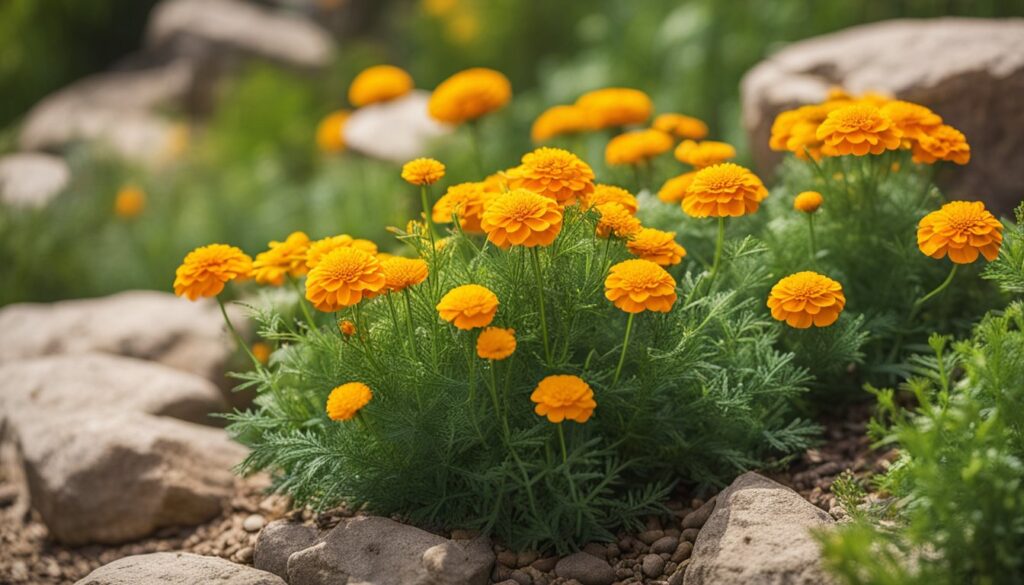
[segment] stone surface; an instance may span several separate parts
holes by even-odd
[[[744,122],[756,162],[761,172],[771,172],[782,156],[768,149],[771,124],[781,110],[822,100],[830,86],[841,85],[852,92],[879,91],[928,106],[965,134],[973,149],[970,164],[950,173],[950,190],[958,196],[981,196],[1004,212],[1021,200],[1020,184],[1024,183],[1024,165],[1019,165],[1020,153],[1024,148],[1024,133],[1013,130],[1024,125],[1024,104],[1018,96],[1024,95],[1024,18],[992,19],[943,18],[930,20],[895,20],[856,27],[795,43],[766,59],[746,74],[741,85]]]
[[[287,563],[289,585],[332,585],[339,582],[359,583],[366,585],[483,585],[487,583],[495,558],[489,541],[482,539],[470,541],[453,541],[431,533],[384,518],[368,516],[345,520],[323,537],[321,541],[308,548],[291,554]]]
[[[428,114],[427,108],[430,92],[415,90],[406,96],[389,102],[367,106],[359,109],[352,114],[344,126],[344,138],[348,147],[371,157],[400,163],[425,155],[431,141],[450,132],[450,128],[435,121]]]
[[[714,510],[716,505],[716,498],[712,498],[699,507],[693,512],[685,516],[682,521],[682,525],[683,529],[701,528],[706,522]]]
[[[615,572],[606,561],[584,552],[577,552],[559,560],[555,568],[556,576],[566,579],[574,579],[583,585],[609,585],[616,580]]]
[[[37,208],[45,206],[67,186],[70,179],[70,168],[61,158],[42,153],[23,152],[10,154],[0,157],[0,203],[20,207]]]
[[[288,578],[288,559],[294,553],[312,546],[317,539],[318,531],[310,526],[284,520],[279,520],[269,524],[260,532],[256,543],[253,563],[256,568],[269,572],[284,578]]]
[[[790,489],[752,472],[748,472],[735,480],[728,488],[718,495],[716,508],[699,533],[685,576],[685,585],[817,585],[835,583],[821,566],[819,546],[810,533],[811,529],[825,528],[833,524],[831,517]]]
[[[76,585],[192,585],[207,584],[228,585],[285,585],[285,581],[275,575],[220,558],[177,552],[162,552],[122,558],[97,569],[81,580],[77,581]]]

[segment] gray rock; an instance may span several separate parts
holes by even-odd
[[[686,541],[681,541],[671,556],[671,561],[678,563],[690,558],[693,548],[693,543]]]
[[[566,579],[575,579],[583,585],[610,585],[616,578],[614,570],[606,561],[584,552],[577,552],[559,560],[555,568],[555,574],[559,577]]]
[[[216,557],[203,556],[180,552],[162,552],[122,558],[98,568],[75,584],[78,585],[151,585],[155,584],[180,585],[216,584],[221,585],[286,585],[282,579],[272,574]]]
[[[288,578],[288,559],[294,553],[312,546],[316,541],[318,532],[314,527],[284,520],[279,520],[270,523],[260,531],[256,544],[253,563],[256,568],[272,573],[286,579]]]
[[[0,203],[18,207],[39,208],[44,206],[65,189],[70,179],[70,169],[63,159],[48,154],[23,152],[10,154],[0,157]]]
[[[642,562],[642,571],[647,577],[654,578],[662,575],[665,565],[665,560],[660,556],[656,554],[648,554],[643,557]]]
[[[351,115],[346,122],[343,130],[345,142],[348,147],[370,157],[400,163],[425,155],[431,142],[439,137],[450,133],[451,129],[433,120],[428,114],[427,105],[430,93],[420,90],[415,90],[401,98],[360,108]]]
[[[1024,180],[1024,166],[1016,163],[1024,146],[1024,133],[1006,131],[1024,124],[1018,96],[1024,95],[1024,18],[993,19],[944,18],[928,20],[893,20],[861,26],[795,43],[765,60],[748,72],[741,83],[744,123],[759,171],[769,173],[782,157],[768,148],[771,124],[779,111],[822,100],[830,86],[840,85],[853,92],[879,91],[922,104],[938,112],[945,120],[965,133],[973,151],[970,164],[951,173],[951,193],[959,197],[981,195],[996,208],[1006,212],[1020,200],[1020,186]]]
[[[718,504],[697,538],[684,581],[686,585],[735,585],[830,584],[836,582],[822,569],[819,545],[811,534],[811,529],[826,528],[834,523],[828,514],[806,501],[794,491],[750,471],[739,477],[717,497]]]
[[[666,553],[671,554],[676,551],[679,544],[679,538],[674,536],[664,536],[651,544],[651,552],[658,554]]]
[[[695,528],[701,528],[715,509],[716,502],[716,498],[713,497],[705,503],[701,505],[698,509],[684,517],[682,521],[682,526],[684,529]]]

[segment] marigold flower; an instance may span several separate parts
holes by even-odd
[[[626,238],[635,234],[642,228],[641,222],[622,204],[614,202],[594,206],[600,215],[596,230],[597,237],[607,238],[611,235],[621,238]]]
[[[576,105],[587,111],[595,128],[599,129],[645,123],[651,115],[653,107],[650,97],[645,93],[639,90],[628,88],[613,88],[600,89],[585,93],[577,99]]]
[[[372,255],[360,249],[345,246],[335,249],[324,256],[309,273],[306,280],[306,298],[319,310],[325,312],[333,312],[356,304],[365,298],[371,298],[382,291],[386,285],[386,277],[378,260]]]
[[[656,116],[652,124],[653,128],[666,132],[680,138],[686,139],[701,140],[705,138],[708,134],[708,127],[704,122],[696,118],[677,113],[666,113]]]
[[[658,192],[658,197],[660,201],[667,203],[680,203],[683,199],[696,174],[695,171],[682,174],[667,180]]]
[[[487,239],[502,249],[515,245],[530,247],[550,245],[561,231],[564,215],[555,200],[525,189],[515,189],[506,193],[493,197],[483,214],[481,225],[482,230],[487,233]]]
[[[385,275],[387,290],[397,292],[418,284],[426,280],[428,276],[428,266],[425,260],[419,259],[413,259],[396,256],[381,261],[381,267]]]
[[[507,77],[495,70],[484,68],[471,68],[455,74],[444,81],[433,91],[428,104],[429,114],[436,120],[447,123],[458,124],[474,120],[506,105],[511,97],[511,85]]]
[[[456,287],[444,295],[436,307],[441,318],[452,323],[458,328],[464,330],[485,327],[491,323],[499,306],[499,299],[492,291],[482,285],[470,284]]]
[[[724,162],[736,156],[736,150],[732,145],[717,141],[707,141],[697,142],[690,140],[685,140],[676,147],[674,155],[679,161],[699,169]]]
[[[637,164],[651,159],[672,149],[674,141],[670,135],[660,130],[652,129],[643,129],[625,132],[614,137],[606,144],[605,155],[606,162],[611,165],[624,164]]]
[[[326,406],[326,411],[329,418],[335,421],[345,421],[353,419],[359,411],[370,402],[373,396],[371,389],[366,384],[359,382],[349,382],[333,389],[328,398]]]
[[[457,217],[462,231],[469,233],[484,233],[480,225],[485,205],[495,196],[494,192],[488,190],[483,182],[469,182],[450,186],[445,194],[437,200],[432,210],[432,218],[435,223],[451,223],[453,214]]]
[[[915,141],[935,128],[942,124],[942,118],[927,107],[906,101],[895,100],[887,103],[880,108],[881,113],[890,118],[896,128],[900,130],[905,141]]]
[[[682,209],[691,217],[715,217],[740,216],[755,212],[758,208],[760,202],[769,194],[760,179],[749,170],[733,163],[724,163],[704,168],[697,172],[682,202]]]
[[[805,329],[813,325],[817,327],[825,327],[834,323],[844,308],[846,300],[840,283],[816,272],[804,271],[782,278],[771,290],[767,303],[773,317],[779,321],[785,321],[789,326],[800,329]]]
[[[401,173],[402,178],[409,183],[415,185],[430,185],[438,181],[445,176],[445,165],[435,159],[429,158],[418,158],[404,164]]]
[[[338,323],[339,331],[347,337],[350,337],[356,333],[356,327],[354,323],[350,320],[343,320]]]
[[[594,191],[589,198],[587,202],[589,207],[598,206],[607,203],[618,203],[627,209],[630,213],[635,215],[638,210],[638,202],[635,196],[625,189],[617,186],[604,184],[597,184]]]
[[[250,350],[252,354],[260,363],[265,364],[267,363],[272,352],[271,348],[267,343],[261,342],[254,342],[252,345]]]
[[[354,78],[349,88],[348,95],[349,102],[354,106],[360,107],[376,103],[388,101],[408,94],[413,89],[413,81],[410,75],[404,70],[398,67],[390,65],[379,65],[366,68]]]
[[[983,202],[954,201],[945,204],[939,210],[929,213],[919,223],[917,235],[918,246],[922,253],[938,260],[948,255],[951,261],[958,264],[974,263],[980,253],[988,261],[996,260],[1002,241],[1002,223],[986,210]]]
[[[627,245],[629,252],[641,259],[648,260],[660,266],[670,266],[680,263],[687,251],[675,241],[675,233],[651,228],[642,228],[628,240]]]
[[[114,209],[117,216],[127,219],[133,218],[141,214],[145,207],[146,200],[144,191],[138,187],[133,185],[126,185],[119,189],[116,195]]]
[[[912,159],[916,162],[929,164],[941,160],[951,161],[960,165],[966,165],[970,159],[970,147],[965,137],[960,131],[949,125],[940,125],[919,136],[917,141],[913,145],[913,154]]]
[[[572,134],[591,130],[593,127],[587,110],[574,105],[556,105],[542,112],[535,120],[531,128],[531,137],[534,142],[541,142],[557,136]]]
[[[318,147],[322,152],[329,153],[334,153],[342,151],[346,148],[343,132],[345,124],[352,113],[346,110],[338,110],[328,115],[321,120],[317,127],[316,134],[316,142]]]
[[[873,105],[867,103],[860,102],[832,110],[816,131],[816,138],[822,141],[822,154],[833,156],[853,154],[859,156],[870,154],[880,154],[886,150],[892,150],[900,148],[902,134],[892,121]]]
[[[283,283],[285,275],[296,277],[302,276],[308,272],[307,255],[310,243],[309,237],[301,231],[297,231],[290,234],[285,241],[270,241],[268,250],[257,255],[253,263],[253,276],[257,283],[279,286]]]
[[[478,335],[476,347],[478,356],[483,359],[494,360],[504,360],[513,354],[516,348],[517,344],[515,336],[515,330],[510,328],[488,327]]]
[[[248,277],[252,270],[252,259],[237,247],[221,244],[212,244],[197,248],[187,254],[183,262],[176,271],[176,277],[173,285],[175,294],[193,301],[201,297],[210,297],[218,295],[223,289],[226,282],[236,279]]]
[[[630,259],[612,266],[605,282],[605,297],[620,309],[628,313],[639,313],[644,311],[669,312],[677,298],[676,282],[666,270],[651,260],[639,259]]]
[[[562,149],[546,147],[541,147],[523,156],[521,160],[522,164],[506,172],[510,189],[526,189],[554,199],[561,205],[569,205],[577,201],[583,201],[593,192],[595,175],[591,167],[574,154]]]
[[[813,213],[819,209],[823,202],[823,197],[819,192],[813,191],[807,191],[799,193],[794,200],[794,209],[806,213]]]
[[[325,255],[341,247],[351,247],[359,249],[371,255],[378,255],[378,250],[377,245],[372,241],[364,239],[358,239],[346,234],[324,238],[310,244],[306,254],[306,264],[307,268],[314,268]]]
[[[580,423],[585,423],[592,415],[594,410],[597,406],[592,388],[583,380],[577,376],[571,375],[550,375],[541,380],[531,394],[531,401],[535,403],[535,413],[540,416],[545,416],[551,423],[560,423],[567,419]]]
[[[830,111],[840,106],[834,104],[820,104],[803,106],[794,110],[784,111],[777,116],[772,125],[769,146],[774,151],[789,151],[795,154],[799,159],[806,159],[808,155],[815,160],[819,160],[822,155],[821,149],[822,141],[817,138],[817,129],[825,119]]]

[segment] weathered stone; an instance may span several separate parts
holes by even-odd
[[[70,169],[63,159],[49,154],[24,152],[11,154],[0,157],[0,203],[18,207],[37,208],[45,206],[68,185],[70,178]]]
[[[574,579],[583,585],[609,585],[616,580],[615,572],[606,561],[584,552],[577,552],[559,560],[555,568],[555,574],[564,579]]]
[[[294,553],[314,545],[317,538],[318,532],[314,527],[284,520],[279,520],[269,524],[260,532],[256,543],[253,563],[256,568],[272,573],[286,579],[288,578],[288,558]]]
[[[162,552],[122,558],[97,569],[81,580],[77,581],[76,585],[149,585],[154,584],[177,585],[217,584],[222,585],[286,585],[282,579],[272,574],[216,557],[203,556],[180,552]]]
[[[664,536],[651,544],[651,552],[658,554],[666,553],[671,554],[676,551],[679,543],[679,538],[674,536]]]
[[[716,498],[712,498],[699,507],[693,512],[685,516],[682,521],[682,527],[685,529],[696,528],[698,529],[702,527],[715,509],[716,502]]]
[[[1024,125],[1024,115],[1019,97],[1024,94],[1024,19],[999,19],[944,18],[928,20],[894,20],[856,27],[795,43],[766,59],[746,74],[741,85],[744,122],[757,165],[763,173],[771,172],[782,156],[768,149],[771,124],[779,112],[799,105],[822,101],[831,86],[840,85],[852,92],[878,91],[926,105],[966,134],[973,153],[969,164],[949,174],[949,190],[956,196],[982,197],[1004,213],[1021,200],[1020,186],[1024,181],[1024,166],[1017,164],[1024,145],[1024,133],[1007,130]]]
[[[660,556],[656,554],[648,554],[643,557],[642,562],[642,571],[647,577],[654,578],[662,575],[665,565],[665,560]]]
[[[821,566],[819,546],[809,530],[827,527],[833,523],[828,514],[809,503],[794,491],[750,471],[739,477],[718,496],[715,510],[701,530],[693,550],[685,576],[685,585],[736,585],[829,584],[834,582]]]
[[[354,112],[345,123],[343,132],[346,145],[350,148],[371,157],[400,163],[424,155],[427,151],[431,141],[450,132],[450,128],[435,121],[428,115],[427,104],[430,93],[420,90],[415,90],[409,94],[393,101],[363,107]]]

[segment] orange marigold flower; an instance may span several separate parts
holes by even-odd
[[[966,165],[970,159],[970,147],[964,135],[960,131],[949,125],[940,125],[919,136],[917,141],[913,145],[913,161],[920,163],[933,163],[939,160],[951,161],[960,165]]]
[[[268,250],[257,255],[253,263],[253,276],[257,283],[279,286],[283,283],[285,275],[296,277],[302,276],[308,272],[307,259],[307,254],[310,244],[310,238],[300,230],[290,234],[285,241],[270,241]]]
[[[369,403],[373,396],[371,389],[366,384],[359,382],[349,382],[333,389],[328,398],[326,406],[326,411],[329,418],[335,421],[346,421],[352,419],[365,406]]]
[[[822,151],[824,155],[833,156],[853,154],[859,156],[870,154],[880,154],[886,150],[892,150],[900,148],[902,134],[892,121],[876,107],[868,103],[859,102],[832,110],[816,131],[816,138],[822,141]]]
[[[319,310],[325,312],[333,312],[356,304],[365,298],[371,298],[382,291],[386,285],[386,277],[378,260],[372,255],[362,250],[352,247],[340,247],[326,254],[309,273],[306,282],[306,298]]]
[[[437,200],[432,210],[432,218],[435,223],[451,223],[453,214],[457,217],[462,231],[469,233],[483,233],[480,223],[481,223],[484,207],[496,194],[489,190],[483,182],[469,182],[450,186],[445,194]]]
[[[880,109],[881,113],[890,118],[896,128],[900,130],[905,141],[915,141],[922,135],[927,133],[942,124],[942,118],[927,107],[906,101],[895,100],[887,103]]]
[[[697,142],[690,140],[685,140],[676,147],[674,154],[677,160],[698,169],[724,162],[736,156],[735,148],[729,144],[717,141],[707,141]]]
[[[458,328],[464,330],[485,327],[491,323],[499,306],[499,299],[492,291],[482,285],[470,284],[456,287],[444,295],[436,307],[441,318],[452,323]]]
[[[827,327],[837,320],[845,305],[846,300],[840,283],[825,276],[811,271],[804,271],[782,278],[771,290],[767,303],[773,317],[779,321],[785,321],[789,326],[800,329],[809,328],[812,324],[817,327]]]
[[[501,72],[485,68],[471,68],[455,74],[444,81],[433,91],[428,104],[429,114],[436,120],[447,123],[458,124],[474,120],[506,105],[511,97],[511,83]]]
[[[759,178],[746,168],[732,163],[724,163],[704,168],[697,172],[682,202],[682,209],[691,217],[715,217],[740,216],[755,212],[768,192]]]
[[[635,215],[638,210],[638,202],[635,196],[623,188],[617,186],[604,184],[597,184],[594,191],[589,198],[587,202],[589,206],[598,206],[607,203],[618,203],[625,207],[630,213]]]
[[[658,197],[662,202],[669,203],[680,203],[683,199],[696,174],[695,171],[682,174],[667,180],[658,192]]]
[[[418,284],[426,280],[428,276],[428,266],[425,260],[419,259],[412,259],[397,256],[393,256],[381,261],[381,267],[385,274],[387,290],[397,292]]]
[[[805,191],[797,195],[794,200],[794,209],[806,213],[813,213],[819,209],[823,202],[823,197],[819,192],[813,191]]]
[[[413,88],[413,81],[410,75],[404,70],[398,67],[390,65],[379,65],[366,68],[356,76],[350,85],[348,93],[349,102],[356,107],[360,107],[376,103],[388,101],[408,94]]]
[[[404,164],[401,173],[402,178],[409,183],[415,185],[430,185],[438,181],[445,176],[445,165],[435,159],[429,158],[418,158]]]
[[[557,136],[572,134],[591,130],[593,127],[587,110],[574,105],[556,105],[544,111],[535,120],[531,129],[531,137],[534,142],[541,142]]]
[[[356,333],[356,327],[354,323],[350,320],[343,320],[338,323],[339,331],[348,338]]]
[[[504,360],[513,354],[516,348],[517,344],[515,336],[515,330],[510,328],[488,327],[479,334],[476,346],[478,356],[483,359],[494,360]]]
[[[917,235],[918,246],[922,253],[938,260],[948,255],[951,261],[958,264],[973,263],[981,253],[987,261],[996,260],[1001,245],[1003,224],[987,210],[982,202],[954,201],[945,204],[939,210],[929,213],[919,223]]]
[[[604,88],[585,93],[577,99],[576,104],[588,112],[595,128],[599,129],[645,123],[651,115],[653,107],[650,97],[645,93],[639,90],[628,88]]]
[[[672,149],[674,141],[670,135],[662,131],[654,129],[643,129],[625,132],[614,137],[606,144],[605,155],[606,162],[611,165],[624,164],[637,164],[651,159]]]
[[[596,228],[597,237],[607,238],[611,235],[621,238],[627,238],[637,233],[642,227],[640,220],[631,213],[628,208],[617,202],[612,202],[594,206],[600,215]]]
[[[652,124],[652,127],[680,138],[686,139],[701,140],[707,136],[708,132],[708,127],[704,122],[696,118],[677,113],[667,113],[656,116]]]
[[[550,375],[541,380],[531,394],[531,401],[535,403],[535,413],[540,416],[545,416],[551,423],[560,423],[567,419],[580,423],[585,423],[592,415],[594,410],[597,406],[592,388],[582,379],[573,375]]]
[[[251,352],[258,361],[263,364],[267,363],[272,352],[271,348],[267,343],[261,342],[254,342],[251,347]]]
[[[346,146],[343,133],[345,124],[352,113],[346,110],[338,110],[328,115],[321,120],[317,127],[316,134],[316,140],[318,148],[323,152],[328,153],[336,153],[344,150]]]
[[[506,172],[510,189],[526,189],[554,199],[561,205],[570,205],[578,200],[583,201],[593,192],[595,175],[591,167],[574,154],[562,149],[546,147],[541,147],[523,156],[521,160],[522,164]]]
[[[643,228],[633,235],[627,243],[627,248],[629,252],[641,259],[650,261],[661,266],[670,266],[680,263],[687,251],[675,241],[675,233],[651,228]]]
[[[794,110],[784,111],[777,116],[772,125],[769,146],[774,151],[789,151],[795,154],[799,159],[806,159],[809,153],[814,160],[819,160],[822,155],[821,151],[822,141],[817,138],[817,129],[825,119],[830,111],[840,106],[836,104],[805,105]]]
[[[114,209],[117,216],[127,219],[133,218],[141,214],[145,207],[145,193],[139,187],[132,185],[126,185],[118,190],[115,199]]]
[[[216,296],[223,290],[225,283],[231,280],[248,277],[252,270],[252,259],[237,247],[221,244],[212,244],[197,248],[187,254],[183,262],[176,271],[176,276],[173,287],[176,295],[186,297],[193,301],[199,298]]]
[[[676,282],[666,270],[651,260],[639,259],[630,259],[612,266],[605,282],[605,297],[621,310],[630,313],[639,313],[644,311],[669,312],[677,298]]]
[[[488,204],[481,221],[481,227],[487,234],[487,239],[502,249],[515,245],[530,247],[550,245],[561,231],[564,215],[555,200],[525,189],[516,189],[494,197]]]
[[[341,247],[351,247],[359,249],[372,255],[377,255],[378,251],[377,245],[370,240],[353,238],[349,235],[343,234],[337,236],[327,237],[312,243],[307,250],[306,259],[306,264],[307,268],[314,268],[325,255]]]

